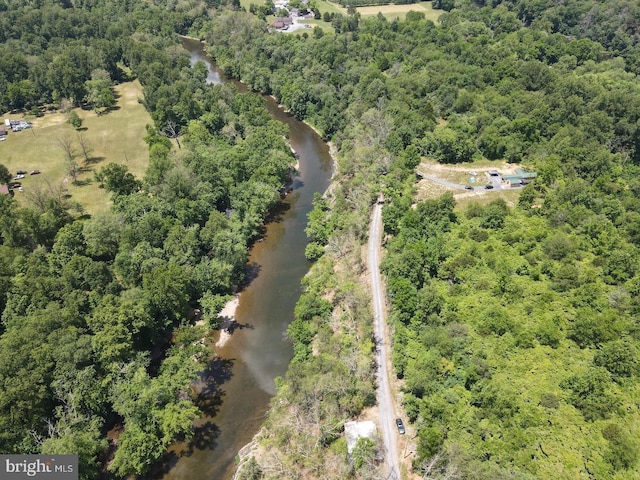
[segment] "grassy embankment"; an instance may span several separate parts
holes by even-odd
[[[21,181],[24,193],[14,192],[20,202],[27,203],[30,191],[61,186],[65,188],[70,200],[80,204],[85,213],[91,214],[108,209],[110,205],[110,194],[100,187],[94,179],[93,172],[112,162],[126,165],[137,178],[141,178],[148,164],[148,150],[143,138],[146,134],[145,125],[153,123],[150,116],[138,99],[142,97],[142,88],[138,81],[116,85],[117,106],[106,114],[98,115],[92,111],[76,108],[75,111],[83,121],[80,131],[76,131],[67,121],[67,113],[48,113],[38,118],[25,117],[32,123],[32,129],[9,134],[5,142],[0,143],[0,160],[14,175],[17,170],[41,170],[41,175],[27,176]],[[82,170],[75,185],[67,172],[66,155],[59,145],[59,140],[65,137],[71,138],[76,154],[76,162]],[[77,142],[80,133],[86,138],[91,147],[90,162],[85,162]],[[2,118],[21,119],[22,115],[4,114]]]

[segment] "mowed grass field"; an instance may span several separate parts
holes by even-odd
[[[396,18],[403,21],[409,11],[414,11],[423,13],[426,19],[432,20],[434,23],[438,23],[438,18],[445,11],[441,10],[433,10],[431,1],[412,4],[392,5],[394,4],[376,6],[358,7],[357,10],[362,16],[364,18],[382,13],[388,20],[392,20]]]
[[[93,172],[112,162],[126,165],[137,178],[141,179],[148,165],[148,148],[143,139],[146,134],[145,126],[153,123],[150,116],[138,99],[143,97],[141,84],[137,80],[114,86],[118,98],[116,108],[101,115],[78,108],[73,109],[83,121],[80,131],[76,131],[67,121],[67,113],[48,113],[41,117],[26,117],[31,123],[33,128],[18,132],[10,132],[5,142],[0,142],[0,164],[4,164],[15,176],[16,170],[41,170],[41,174],[31,176],[27,174],[21,181],[24,192],[15,191],[15,198],[25,205],[29,202],[29,192],[63,187],[70,200],[79,203],[85,213],[91,214],[108,209],[110,205],[110,193],[100,188],[94,179]],[[76,186],[68,173],[66,155],[59,145],[60,139],[70,138],[76,153],[76,161],[81,170]],[[91,148],[90,161],[85,163],[78,142],[79,133],[86,138]],[[26,118],[21,115],[4,114],[1,118],[19,119]]]
[[[404,20],[407,12],[414,11],[424,13],[426,19],[429,19],[437,23],[439,16],[445,11],[441,10],[433,10],[431,1],[409,4],[398,5],[392,4],[371,6],[357,7],[357,11],[360,13],[362,18],[379,15],[377,13],[381,13],[389,20],[397,19]],[[323,0],[316,0],[316,3],[321,13],[328,12],[347,14],[347,9],[339,4]]]

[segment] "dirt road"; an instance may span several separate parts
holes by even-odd
[[[368,250],[368,267],[370,275],[374,313],[374,322],[377,345],[376,354],[378,383],[377,398],[379,409],[379,426],[381,430],[385,450],[384,457],[387,468],[387,474],[385,478],[391,480],[400,480],[400,474],[397,443],[397,431],[395,423],[396,418],[391,390],[389,383],[389,374],[387,366],[388,353],[390,350],[389,337],[387,333],[384,304],[379,267],[379,256],[382,232],[381,205],[376,204],[373,211],[370,227]]]

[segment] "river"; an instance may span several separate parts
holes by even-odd
[[[275,393],[275,377],[284,375],[293,354],[291,342],[286,338],[286,328],[293,319],[294,306],[300,294],[300,282],[310,266],[303,255],[307,240],[304,232],[314,193],[326,191],[332,172],[332,163],[328,147],[311,128],[287,114],[270,97],[264,97],[270,114],[289,126],[291,145],[299,155],[299,173],[293,180],[290,192],[282,202],[273,221],[266,228],[264,239],[254,244],[250,252],[248,271],[251,282],[240,292],[236,321],[241,327],[236,329],[224,347],[218,349],[198,387],[200,393],[198,403],[205,415],[196,422],[196,435],[192,442],[173,445],[160,471],[151,478],[167,480],[223,480],[233,478],[236,454],[259,430],[272,397]],[[205,62],[209,70],[208,83],[228,82],[204,53],[199,42],[185,38],[184,46],[190,53],[192,65],[199,60]],[[245,90],[244,85],[234,82],[240,89]]]

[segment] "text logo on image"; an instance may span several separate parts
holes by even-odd
[[[43,480],[78,480],[78,455],[0,455],[0,480],[38,479]]]

